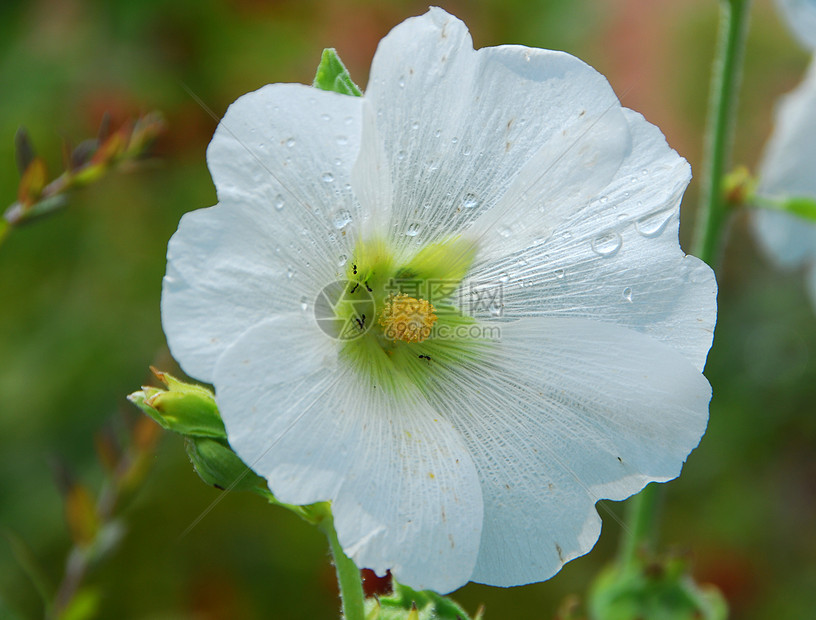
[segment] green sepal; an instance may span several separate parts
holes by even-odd
[[[166,373],[162,373],[154,369],[154,373],[170,389],[164,390],[152,387],[143,387],[143,389],[128,396],[128,399],[165,429],[187,436],[206,437],[226,439],[226,432],[212,392],[203,386],[183,382]]]
[[[362,92],[356,84],[352,81],[349,73],[337,54],[335,48],[325,48],[322,54],[321,60],[314,79],[313,86],[320,89],[346,95],[361,96]]]
[[[256,474],[234,453],[225,440],[220,440],[204,437],[187,437],[185,443],[186,452],[200,478],[209,485],[222,489],[252,491],[265,496],[269,494],[265,480]]]
[[[685,560],[677,556],[649,561],[639,559],[626,567],[614,566],[600,573],[590,591],[588,599],[589,617],[599,620],[634,620],[638,618],[648,618],[652,620],[726,620],[728,613],[727,603],[721,593],[713,585],[699,585],[692,579]]]
[[[460,606],[452,600],[431,591],[416,591],[394,581],[394,591],[389,595],[367,599],[366,604],[366,620],[482,620],[482,610],[472,617]]]

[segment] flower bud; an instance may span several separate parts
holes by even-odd
[[[202,437],[188,437],[185,443],[187,453],[197,473],[205,483],[222,489],[254,491],[263,494],[268,493],[265,480],[253,472],[232,450],[225,441]]]
[[[165,390],[148,386],[128,396],[128,399],[165,429],[189,436],[201,437],[226,438],[226,433],[212,392],[202,386],[182,382],[166,373],[154,370],[154,374],[169,388]]]

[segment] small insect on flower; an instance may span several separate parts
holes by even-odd
[[[603,75],[567,53],[511,45],[475,50],[464,24],[438,7],[398,25],[377,48],[366,93],[356,98],[294,84],[272,84],[241,97],[229,107],[207,151],[208,162],[218,194],[218,205],[186,214],[170,243],[162,303],[163,324],[172,352],[188,374],[213,384],[231,445],[284,503],[331,502],[339,542],[355,562],[417,589],[452,590],[471,580],[503,587],[547,579],[597,541],[601,522],[594,505],[600,498],[624,499],[652,482],[673,479],[705,430],[711,389],[702,374],[716,319],[716,283],[709,267],[682,252],[678,242],[679,203],[690,178],[689,166],[641,115],[622,107]]]

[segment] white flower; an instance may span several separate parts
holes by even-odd
[[[816,49],[816,0],[777,0],[777,4],[790,28],[803,45],[812,49]]]
[[[773,198],[810,197],[816,198],[816,59],[811,64],[803,82],[793,91],[782,98],[776,112],[774,130],[765,149],[759,171],[758,194]],[[783,268],[803,266],[807,269],[807,283],[812,302],[816,307],[816,223],[783,211],[760,209],[754,213],[753,222],[756,235],[766,253]]]
[[[711,388],[701,374],[714,328],[716,283],[707,265],[682,253],[677,239],[679,203],[690,177],[688,164],[667,146],[659,130],[620,104],[604,77],[569,54],[510,45],[474,51],[466,26],[439,8],[397,26],[379,45],[364,98],[343,96],[299,85],[273,84],[241,97],[227,110],[207,153],[220,204],[185,215],[169,246],[162,302],[163,323],[172,352],[188,374],[214,384],[231,445],[267,482],[279,500],[296,505],[331,499],[340,543],[358,565],[386,571],[410,587],[447,592],[471,580],[505,586],[544,580],[593,546],[601,529],[595,501],[627,498],[649,482],[673,479],[705,430]],[[453,284],[453,293],[388,293],[391,281]],[[328,308],[340,327],[361,330],[358,338],[329,338],[313,317]],[[333,311],[320,294],[322,288],[344,278],[351,281]]]

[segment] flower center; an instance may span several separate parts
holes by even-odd
[[[403,293],[392,294],[386,299],[378,322],[384,329],[384,335],[391,340],[399,340],[409,343],[421,342],[428,338],[437,319],[434,306],[428,300],[415,298]]]

